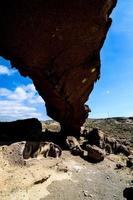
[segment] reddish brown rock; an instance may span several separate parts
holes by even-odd
[[[39,93],[45,101],[48,115],[61,123],[62,129],[67,135],[78,135],[81,126],[85,120],[88,111],[84,105],[87,100],[96,80],[100,77],[100,55],[99,53],[105,39],[108,30],[111,24],[111,20],[109,16],[116,3],[116,0],[47,0],[12,0],[1,0],[0,9],[0,56],[10,60],[12,65],[16,67],[23,76],[28,76],[32,79],[35,86]]]
[[[105,155],[105,151],[94,145],[90,146],[92,145],[87,145],[86,147],[88,154],[87,155],[88,159],[89,159],[94,162],[99,162],[104,160],[106,153]]]

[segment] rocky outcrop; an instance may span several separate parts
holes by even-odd
[[[84,151],[81,147],[79,142],[76,138],[72,136],[68,136],[66,140],[66,143],[68,147],[71,151],[72,154],[74,155],[78,155],[83,156],[84,155]]]
[[[11,122],[0,122],[0,143],[5,142],[7,145],[8,141],[10,143],[18,141],[29,140],[39,140],[42,134],[42,125],[40,121],[38,119],[34,118],[29,118],[31,119],[18,120]]]
[[[105,155],[105,151],[98,147],[94,145],[90,146],[92,145],[88,145],[86,146],[87,152],[87,159],[88,159],[93,162],[99,162],[104,160],[106,153]]]
[[[124,145],[120,142],[119,142],[115,139],[114,138],[106,137],[105,140],[105,148],[107,153],[112,153],[117,154],[121,153],[125,155],[125,156],[129,156],[130,154],[131,153],[129,148]]]
[[[45,101],[48,115],[57,121],[61,123],[63,132],[67,135],[77,135],[90,110],[84,104],[87,100],[93,88],[95,82],[100,76],[100,51],[111,23],[109,16],[116,3],[116,0],[61,0],[38,0],[40,1],[32,0],[12,0],[1,0],[0,9],[0,25],[1,29],[0,34],[0,56],[10,60],[13,67],[16,67],[23,76],[28,76],[32,79],[35,86],[39,93]]]
[[[96,128],[94,128],[87,134],[86,134],[85,138],[86,138],[90,145],[95,145],[101,148],[104,148],[105,146],[105,133],[102,131]]]
[[[133,194],[133,187],[129,187],[125,188],[123,192],[123,196],[128,200],[132,200]]]
[[[132,168],[133,170],[133,155],[129,155],[127,161],[126,165],[127,163],[127,167]]]
[[[86,134],[85,133],[84,137],[86,141],[83,145],[84,147],[87,144],[91,145],[95,145],[100,148],[103,149],[105,149],[106,153],[108,154],[112,153],[117,154],[121,153],[125,155],[125,156],[129,156],[131,153],[130,148],[129,148],[122,143],[124,142],[125,144],[125,141],[118,139],[120,140],[116,140],[116,139],[111,137],[107,137],[104,132],[97,128],[93,128],[90,132],[88,132],[84,130],[84,131]]]
[[[57,145],[51,142],[34,142],[29,141],[27,142],[26,142],[23,152],[23,158],[26,159],[31,158],[29,157],[33,158],[37,158],[37,157],[42,155],[42,156],[46,158],[47,156],[52,157],[57,158],[61,156],[62,152],[61,148]]]

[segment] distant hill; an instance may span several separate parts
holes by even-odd
[[[107,136],[113,137],[117,139],[123,139],[129,141],[133,147],[133,117],[113,117],[111,118],[106,118],[94,119],[88,118],[85,123],[84,125],[87,129],[98,128],[104,131]],[[56,132],[57,131],[60,129],[58,124],[55,126],[50,127],[52,126],[50,125],[56,122],[53,120],[46,120],[48,121],[43,121],[42,123],[43,127],[44,125],[47,126],[48,130],[51,127],[52,131],[54,128]]]
[[[131,142],[133,146],[133,117],[115,117],[113,118],[97,119],[87,119],[85,124],[83,125],[87,128],[91,128],[89,129],[96,127],[104,131],[106,135],[120,139],[126,139],[126,140]]]

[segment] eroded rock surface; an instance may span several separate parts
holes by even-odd
[[[116,3],[116,0],[51,0],[19,0],[21,1],[15,0],[1,0],[0,9],[0,25],[1,29],[0,34],[0,56],[10,60],[12,65],[16,67],[23,76],[29,76],[33,81],[36,88],[46,103],[47,113],[52,118],[61,123],[62,129],[67,135],[78,135],[80,127],[83,123],[88,115],[89,110],[84,104],[87,100],[95,82],[100,76],[100,57],[99,53],[105,39],[108,30],[111,24],[111,20],[109,16]]]

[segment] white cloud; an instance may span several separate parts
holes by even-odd
[[[22,88],[21,87],[17,87],[15,91],[10,93],[7,97],[7,98],[12,100],[23,101],[27,99],[27,95],[25,90]]]
[[[8,75],[9,76],[17,72],[17,70],[10,69],[6,66],[2,65],[0,65],[0,75]]]
[[[35,96],[37,97],[27,100],[30,102],[28,103],[35,104],[44,104],[44,100],[39,96]]]
[[[6,97],[9,96],[12,92],[9,90],[5,88],[0,88],[0,96]]]
[[[43,117],[41,113],[39,113],[35,107],[31,107],[21,104],[23,103],[18,103],[14,101],[0,100],[0,119],[2,119],[2,121],[8,120],[8,121],[12,120],[28,118],[34,117],[37,118],[42,119]]]
[[[25,91],[30,91],[28,90],[35,92],[36,92],[35,86],[32,84],[27,84],[29,85],[24,86],[26,85],[21,86],[23,87]]]
[[[0,96],[2,96],[9,100],[13,100],[19,102],[27,101],[27,103],[37,104],[40,103],[44,103],[43,99],[40,97],[35,89],[34,85],[32,84],[27,84],[29,85],[24,85],[17,87],[16,88],[14,91],[4,88],[0,88]]]
[[[44,101],[43,100],[38,94],[33,84],[27,84],[29,85],[24,85],[16,87],[13,91],[6,88],[0,88],[0,120],[5,121],[9,121],[13,120],[20,119],[35,117],[39,119],[44,120],[44,111],[40,112],[38,110],[38,106],[41,105],[43,106],[44,105]]]

